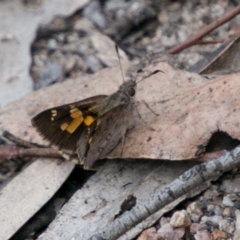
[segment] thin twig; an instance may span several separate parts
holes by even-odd
[[[31,142],[29,142],[15,136],[9,132],[8,131],[4,131],[2,135],[5,138],[19,146],[27,148],[33,148],[37,146],[38,147],[45,147]]]
[[[224,155],[219,158],[195,166],[187,171],[167,186],[151,195],[146,201],[137,203],[130,211],[126,212],[114,221],[110,223],[98,233],[88,239],[91,240],[95,239],[102,240],[106,239],[111,240],[117,239],[125,234],[132,228],[142,221],[162,208],[173,201],[189,192],[207,182],[214,181],[220,177],[224,172],[234,169],[239,166],[240,162],[240,146],[230,152],[226,152]]]
[[[40,148],[36,147],[30,148],[24,149],[26,148],[21,148],[11,145],[0,145],[0,159],[9,159],[15,157],[23,157],[21,158],[28,157],[42,157],[53,158],[57,158],[61,157],[60,153],[56,150],[51,148]]]
[[[240,13],[240,5],[239,5],[223,16],[212,23],[205,27],[196,34],[189,38],[185,41],[172,48],[169,50],[168,51],[169,54],[176,54],[180,52],[186,48],[193,45],[198,41],[202,39],[202,38],[213,30],[220,26],[228,21],[233,18]]]
[[[223,43],[224,42],[223,38],[222,40],[220,39],[218,40],[200,40],[196,41],[195,45],[203,45],[212,44]]]
[[[149,105],[146,101],[143,100],[143,102],[145,105],[156,117],[160,115],[154,111]]]
[[[203,153],[205,154],[200,157],[196,159],[194,159],[192,160],[203,162],[211,161],[212,160],[220,157],[224,155],[227,151],[225,150],[221,150],[219,151],[208,153]]]

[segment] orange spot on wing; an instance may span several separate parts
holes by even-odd
[[[66,128],[70,125],[67,123],[63,123],[60,127],[62,131],[66,130]]]
[[[81,124],[83,120],[83,118],[81,115],[80,117],[74,118],[71,123],[70,123],[66,129],[66,131],[70,132],[68,133],[73,133]]]
[[[84,118],[84,122],[86,126],[90,126],[95,120],[92,116],[89,115]]]
[[[75,118],[73,119],[80,117],[82,117],[82,113],[78,108],[74,108],[70,110],[71,116],[70,114],[71,118]]]
[[[62,130],[62,131],[66,131],[65,130],[71,134],[76,131],[76,129],[80,126],[83,121],[86,126],[90,126],[93,123],[95,119],[91,116],[89,115],[84,118],[83,117],[82,113],[78,108],[74,108],[70,110],[70,115],[73,120],[69,123],[64,123],[60,126]]]
[[[67,130],[66,131],[72,134],[81,124],[83,122],[83,118],[82,113],[78,108],[74,108],[70,110],[70,115],[73,120],[69,123],[66,122],[61,125],[60,127],[62,131],[63,131]]]

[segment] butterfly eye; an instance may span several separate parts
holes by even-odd
[[[133,97],[135,94],[135,89],[134,88],[130,88],[128,91],[129,96]]]

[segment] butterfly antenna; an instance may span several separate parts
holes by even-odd
[[[165,73],[163,71],[159,70],[155,70],[155,71],[146,76],[137,82],[137,84],[142,81],[146,79],[147,78],[148,78],[153,75],[159,72]]]
[[[119,52],[118,48],[119,49],[117,45],[115,45],[115,47],[117,54],[118,58],[121,71],[123,82],[125,82],[125,79],[124,78],[122,66],[120,58]]]

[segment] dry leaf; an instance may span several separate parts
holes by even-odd
[[[128,132],[124,152],[124,157],[142,157],[178,159],[193,158],[198,149],[197,146],[207,141],[213,132],[217,129],[228,132],[233,138],[239,138],[237,129],[238,125],[237,117],[240,110],[236,105],[237,103],[238,82],[239,74],[232,75],[221,77],[211,81],[198,75],[182,71],[177,71],[171,68],[168,64],[161,63],[154,66],[149,66],[145,71],[153,71],[160,68],[164,73],[160,72],[141,82],[138,86],[137,98],[140,102],[138,106],[143,118],[157,131],[151,131],[136,117],[135,128]],[[118,68],[105,69],[94,75],[75,80],[67,81],[30,94],[18,102],[12,103],[2,110],[0,114],[0,130],[7,130],[20,137],[24,137],[27,140],[33,140],[39,142],[43,141],[30,125],[30,118],[40,111],[50,107],[82,99],[93,95],[105,93],[108,94],[117,90],[117,83],[120,84],[122,80]],[[157,118],[141,101],[143,99],[160,115]],[[119,203],[114,211],[113,217],[119,210]],[[111,154],[117,156],[118,148]],[[89,212],[84,213],[84,216],[90,212],[92,208],[90,206]],[[145,190],[147,198],[150,194]],[[127,192],[126,197],[131,193]]]
[[[233,37],[229,40],[228,41],[221,44],[221,46],[211,53],[208,53],[202,60],[198,62],[194,65],[189,68],[188,70],[192,72],[197,72],[203,74],[213,74],[211,73],[220,74],[224,74],[236,72],[240,71],[240,67],[238,59],[239,59],[239,57],[240,39],[238,35],[237,37]]]
[[[123,158],[137,158],[160,159],[178,160],[195,158],[200,146],[205,145],[215,131],[222,131],[226,132],[235,139],[240,139],[238,118],[240,110],[238,106],[239,79],[240,73],[219,77],[211,81],[196,74],[173,69],[168,64],[162,63],[149,66],[143,71],[148,71],[160,70],[165,73],[160,72],[139,83],[138,85],[137,100],[139,101],[138,108],[143,119],[157,131],[151,131],[142,123],[136,115],[135,120],[135,127],[127,135]],[[38,112],[50,107],[83,99],[98,94],[109,94],[117,89],[122,80],[120,73],[119,68],[109,68],[101,71],[97,74],[85,77],[81,79],[68,81],[38,91],[28,95],[19,103],[11,104],[0,116],[0,130],[7,130],[20,137],[25,136],[24,138],[42,143],[42,139],[35,132],[31,127],[30,120]],[[117,147],[108,157],[120,157],[120,147]],[[156,117],[146,106],[142,101],[146,101],[149,105],[160,116]]]
[[[223,43],[222,51],[210,65],[206,67],[207,68],[202,71],[203,74],[209,74],[213,73],[224,74],[232,73],[240,71],[239,56],[240,58],[240,36],[234,37],[226,43],[225,44],[225,49]],[[219,53],[221,50],[221,48],[219,48]]]

